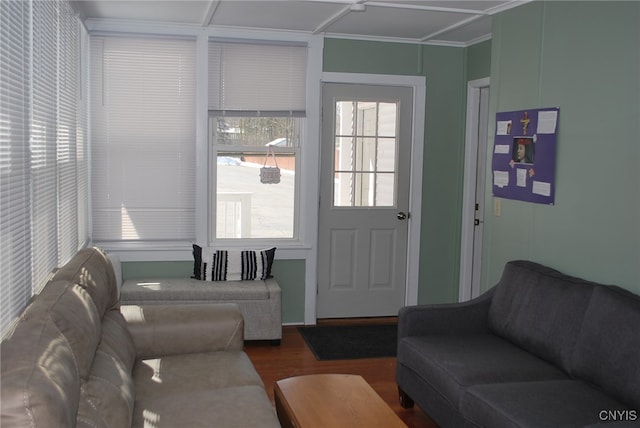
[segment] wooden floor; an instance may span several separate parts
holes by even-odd
[[[396,358],[386,358],[326,361],[318,361],[308,347],[295,326],[284,326],[281,346],[271,346],[269,342],[257,341],[246,342],[245,349],[261,377],[271,400],[274,401],[273,389],[276,381],[282,379],[294,376],[319,373],[344,373],[361,375],[410,428],[437,428],[436,424],[416,406],[412,409],[403,409],[399,404],[395,378]],[[396,322],[396,318],[385,318],[381,319],[320,321],[318,325],[365,323],[378,322],[383,323]]]

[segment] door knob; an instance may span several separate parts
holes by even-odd
[[[408,218],[409,218],[409,214],[404,212],[398,212],[397,215],[397,219],[400,220],[404,220]]]

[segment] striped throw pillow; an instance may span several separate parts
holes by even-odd
[[[193,244],[194,266],[194,273],[193,278],[201,280],[210,281],[253,280],[264,280],[272,277],[271,271],[276,249],[275,247],[258,250],[224,249],[219,249],[208,247],[203,247]]]

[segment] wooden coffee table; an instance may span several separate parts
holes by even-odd
[[[303,428],[338,428],[342,427],[349,428],[362,427],[373,428],[378,427],[382,428],[407,427],[403,422],[360,375],[334,374],[319,374],[294,377],[277,381],[274,388],[276,410],[281,424],[284,428],[296,427]]]

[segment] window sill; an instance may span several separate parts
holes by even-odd
[[[114,253],[118,255],[121,261],[126,262],[167,261],[193,261],[192,248],[192,242],[124,242],[94,242],[92,244],[108,252]],[[276,245],[277,249],[275,258],[284,260],[307,259],[311,250],[311,246],[298,243],[268,243],[250,244],[246,242],[244,244],[240,243],[230,243],[226,244],[222,243],[215,245],[221,248],[264,248]]]

